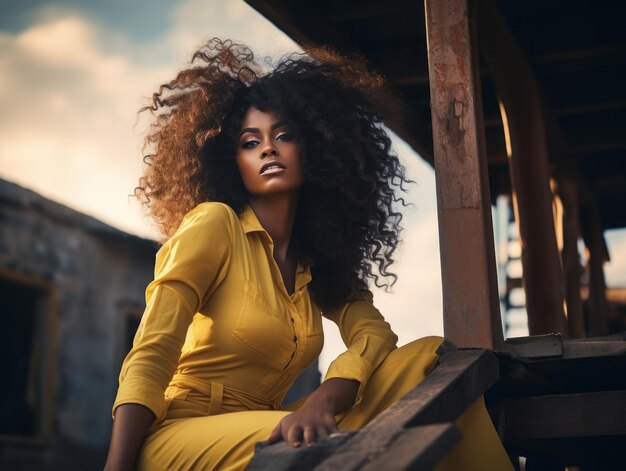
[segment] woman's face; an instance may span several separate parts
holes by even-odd
[[[236,154],[236,162],[248,193],[254,197],[274,195],[281,193],[297,192],[299,188],[304,182],[304,176],[300,163],[300,156],[299,141],[291,126],[272,112],[265,112],[251,106],[245,115],[237,141]]]

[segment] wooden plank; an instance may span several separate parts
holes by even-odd
[[[328,471],[340,469],[346,471],[359,469],[367,461],[386,451],[397,437],[404,433],[406,428],[454,421],[499,378],[499,361],[492,352],[485,350],[460,350],[446,353],[441,356],[440,364],[436,368],[425,380],[396,403],[373,420],[350,440],[339,448],[336,452],[317,467],[316,471]]]
[[[544,335],[513,338],[508,338],[504,343],[503,351],[510,353],[517,357],[531,358],[554,357],[563,355],[563,346],[562,337],[557,334],[548,334]]]
[[[523,249],[522,254],[523,273],[530,334],[567,333],[563,305],[564,298],[561,265],[557,248],[552,211],[552,196],[549,184],[550,174],[548,163],[547,146],[543,113],[544,105],[541,100],[537,83],[528,59],[516,41],[505,20],[493,0],[481,1],[478,17],[481,53],[487,62],[493,78],[499,101],[506,140],[512,181],[514,207]]]
[[[601,337],[570,340],[563,341],[560,335],[554,334],[549,335],[510,338],[505,341],[503,348],[498,351],[514,358],[534,360],[557,357],[564,359],[586,358],[619,355],[626,355],[626,342],[623,338],[623,334],[605,338]]]
[[[626,391],[621,390],[576,394],[569,394],[507,399],[502,401],[502,405],[505,416],[505,438],[515,440],[595,436],[626,435]]]
[[[314,469],[316,465],[329,455],[342,444],[351,438],[357,432],[338,432],[317,440],[312,447],[303,447],[294,448],[288,445],[284,442],[279,442],[270,446],[267,442],[258,442],[255,449],[255,454],[247,467],[247,471],[305,471]]]
[[[571,342],[580,343],[587,342],[610,341],[626,341],[626,331],[622,331],[617,333],[608,335],[583,338],[569,341],[567,342]],[[626,299],[624,301],[626,304]],[[626,291],[623,293],[626,294]],[[611,290],[606,290],[609,291]]]
[[[476,85],[477,65],[477,52],[474,48],[467,0],[425,0],[435,170],[437,194],[444,315],[444,336],[458,346],[492,348],[501,345],[502,334],[496,278],[495,259],[484,141],[480,84]]]
[[[563,347],[563,358],[566,359],[581,358],[602,357],[618,355],[626,355],[626,341],[608,341],[564,342]]]
[[[461,434],[453,423],[443,423],[409,428],[402,432],[385,453],[380,455],[362,467],[362,471],[371,471],[392,470],[396,471],[416,469],[427,471],[433,469],[436,465],[461,438]]]

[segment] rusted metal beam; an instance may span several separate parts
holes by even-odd
[[[514,205],[522,247],[523,276],[530,333],[534,335],[558,332],[567,335],[564,311],[563,279],[555,235],[552,208],[552,196],[549,184],[548,154],[542,105],[536,81],[527,58],[517,43],[505,20],[492,0],[483,0],[480,4],[478,18],[481,50],[490,68],[499,100],[506,135],[514,199]]]
[[[502,343],[502,331],[497,286],[484,131],[475,34],[469,17],[467,0],[425,0],[436,182],[444,312],[444,336],[457,346],[493,348]]]

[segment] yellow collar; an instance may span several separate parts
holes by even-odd
[[[261,232],[265,233],[270,244],[273,245],[271,238],[259,221],[256,215],[250,206],[246,205],[245,209],[239,214],[239,219],[245,234],[252,232]],[[298,261],[296,273],[296,291],[311,281],[311,274],[309,265],[304,265],[299,262]]]
[[[246,234],[250,232],[257,232],[259,231],[267,233],[259,221],[256,215],[250,206],[246,205],[245,209],[241,213],[239,216],[240,221],[243,229]]]

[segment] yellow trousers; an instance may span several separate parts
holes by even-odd
[[[297,403],[283,411],[247,411],[208,416],[198,416],[198,410],[189,410],[191,417],[166,420],[150,430],[141,450],[138,465],[139,470],[153,471],[166,470],[240,470],[245,468],[253,455],[255,443],[266,439],[282,417],[298,407]],[[435,351],[441,342],[440,337],[427,337],[413,342],[393,351],[372,375],[366,386],[362,402],[338,417],[338,427],[343,430],[358,430],[422,381],[434,368],[437,358]],[[459,418],[456,424],[464,437],[438,466],[437,470],[464,470],[496,471],[513,469],[485,408],[481,397]],[[185,410],[180,410],[177,415],[185,416]]]

